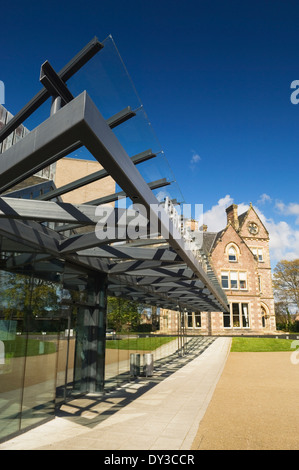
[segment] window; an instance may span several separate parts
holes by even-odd
[[[255,255],[259,262],[263,262],[263,249],[261,248],[252,248],[252,253]]]
[[[194,314],[195,326],[195,328],[200,328],[201,326],[201,314],[202,313],[198,312]]]
[[[269,326],[268,321],[269,317],[265,308],[266,307],[261,306],[261,313],[262,323],[262,327],[265,328],[268,326]]]
[[[233,271],[222,271],[221,274],[221,285],[223,289],[242,290],[246,290],[247,288],[247,273],[245,272]]]
[[[224,328],[230,328],[231,324],[230,315],[230,313],[223,313],[223,324]]]
[[[231,303],[230,313],[224,313],[223,316],[223,324],[224,328],[230,328],[232,324],[233,328],[248,328],[250,327],[249,316],[248,304],[246,303]]]
[[[201,328],[201,313],[199,312],[193,313],[189,312],[187,316],[187,327],[190,328]]]
[[[247,273],[245,272],[239,272],[239,277],[240,287],[241,291],[242,289],[245,290],[247,289]]]
[[[261,274],[260,276],[259,274],[258,279],[259,292],[262,292],[262,285]]]
[[[248,328],[249,326],[248,306],[248,304],[243,303],[241,304],[242,316],[242,324],[243,328]]]
[[[240,319],[239,304],[237,303],[233,303],[232,306],[233,325],[234,328],[239,328],[240,326]]]
[[[221,284],[223,289],[228,289],[229,287],[229,273],[227,272],[222,272],[221,275]]]
[[[230,285],[231,289],[238,289],[238,272],[230,272]]]
[[[230,262],[236,262],[237,260],[237,254],[236,249],[232,246],[231,246],[228,251],[228,258]]]

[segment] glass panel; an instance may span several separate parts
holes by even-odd
[[[22,411],[21,429],[34,425],[43,420],[54,415],[56,388],[56,371],[58,355],[58,321],[50,321],[36,318],[31,320],[28,332],[28,337],[24,385]],[[43,312],[40,312],[41,317]]]
[[[26,341],[26,335],[21,334],[23,329],[23,321],[17,319],[13,312],[9,312],[5,297],[8,293],[7,291],[8,287],[4,281],[5,273],[1,272],[1,276],[0,280],[1,286],[0,338],[0,439],[18,431],[20,427],[20,417],[21,403],[25,361]]]
[[[248,305],[249,304],[246,304],[242,303],[242,322],[243,328],[246,328],[250,326],[249,323]]]
[[[119,364],[120,360],[119,347],[118,349],[121,327],[121,320],[120,316],[121,300],[120,298],[113,298],[108,298],[106,334],[105,368],[105,383],[110,389],[118,384],[117,377],[119,374]],[[125,360],[127,363],[127,356]],[[122,360],[124,359],[122,356]]]
[[[240,327],[240,321],[239,308],[239,304],[237,303],[233,303],[232,306],[233,323],[233,327]]]
[[[228,275],[228,273],[223,273],[222,272],[221,277],[222,288],[227,289],[229,288]]]
[[[229,250],[229,261],[236,261],[236,250],[232,247],[230,247]]]
[[[136,115],[112,129],[114,133],[130,157],[139,153],[150,150],[156,157],[136,166],[147,183],[156,181],[165,178],[169,184],[153,191],[160,203],[167,197],[179,204],[183,203],[184,199],[160,144],[145,110],[112,37],[108,36],[103,42],[104,48],[97,54],[67,82],[69,88],[75,96],[86,90],[105,119],[109,118],[123,110],[129,106]],[[94,159],[84,149],[74,152],[76,159],[80,155],[89,159]],[[128,207],[130,201],[118,201],[119,207]],[[116,185],[116,193],[123,190]]]
[[[187,322],[188,328],[192,328],[193,326],[193,315],[192,313],[188,313],[187,320]]]
[[[200,328],[201,326],[201,313],[196,313],[195,316],[195,326],[196,328]]]
[[[231,289],[237,289],[238,287],[238,273],[236,272],[231,272],[230,275],[231,285]]]
[[[106,120],[120,111],[129,106],[134,110],[141,106],[141,102],[137,94],[132,81],[116,47],[112,37],[110,36],[103,41],[104,48],[100,51],[81,69],[71,78],[67,82],[70,91],[76,96],[86,90]]]
[[[229,313],[224,313],[223,316],[223,324],[224,328],[227,328],[231,326],[231,322],[230,315]]]
[[[240,289],[246,289],[247,285],[246,286],[247,282],[247,273],[245,272],[241,272],[239,273],[240,285]]]

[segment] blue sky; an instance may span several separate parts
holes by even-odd
[[[18,0],[12,3],[5,2],[1,7],[1,56],[0,79],[5,83],[5,106],[14,114],[40,89],[39,80],[40,66],[47,58],[57,71],[95,35],[101,40],[112,34],[187,203],[203,204],[210,231],[221,229],[225,220],[225,207],[232,202],[240,205],[240,212],[253,202],[270,233],[273,264],[280,259],[299,257],[299,235],[298,152],[299,106],[291,103],[291,83],[299,78],[299,4],[297,0],[234,0],[139,1],[135,0],[106,2],[86,1],[44,2]]]

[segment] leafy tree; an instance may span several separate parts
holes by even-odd
[[[283,260],[278,263],[274,271],[273,278],[273,286],[275,291],[275,295],[279,302],[283,303],[287,312],[295,308],[299,312],[299,259],[291,261]]]
[[[136,331],[140,323],[140,306],[138,302],[133,301],[121,298],[112,297],[108,297],[107,314],[108,328],[113,328],[117,331],[126,330],[131,330]]]
[[[280,301],[275,303],[275,307],[276,325],[278,330],[288,331],[291,332],[295,332],[299,331],[299,322],[295,319],[296,315],[297,314],[291,314],[288,307],[288,303]]]
[[[59,308],[59,304],[56,286],[50,282],[35,278],[18,274],[5,273],[4,277],[2,272],[1,283],[1,295],[2,311],[7,318],[13,315],[18,318],[22,318],[25,312],[30,313],[35,317],[49,313],[51,314]]]

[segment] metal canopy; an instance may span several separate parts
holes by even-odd
[[[27,267],[43,273],[58,273],[61,261],[84,271],[103,272],[108,275],[108,294],[116,296],[130,298],[146,304],[177,310],[184,308],[193,311],[228,311],[227,299],[210,267],[206,268],[208,261],[204,260],[199,249],[196,254],[188,248],[186,241],[167,213],[162,209],[152,190],[170,184],[166,179],[146,183],[137,168],[139,163],[156,157],[149,149],[130,158],[113,131],[129,119],[134,119],[135,114],[129,107],[107,120],[102,115],[86,91],[74,97],[65,84],[68,78],[92,56],[104,46],[94,40],[57,75],[47,61],[42,67],[41,81],[46,87],[13,119],[0,132],[0,143],[28,115],[42,102],[52,94],[53,99],[61,98],[64,106],[9,148],[0,157],[0,232],[3,250],[8,252],[7,258],[2,260],[1,267],[12,271]],[[99,163],[99,170],[91,175],[77,180],[60,188],[54,188],[45,182],[46,191],[33,200],[19,198],[21,193],[13,190],[16,183],[24,183],[27,178],[80,147],[85,147]],[[112,177],[122,191],[78,205],[62,202],[59,196],[108,176]],[[130,234],[130,223],[140,214],[134,209],[122,209],[110,206],[109,218],[104,219],[97,206],[115,200],[120,195],[131,199],[134,204],[142,204],[146,211],[141,221],[144,231],[135,241]],[[68,280],[76,285],[76,275],[73,271]],[[98,231],[104,228],[107,235],[99,238]],[[8,255],[14,250],[18,255]],[[111,235],[116,225],[118,230]]]

